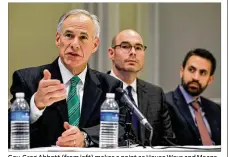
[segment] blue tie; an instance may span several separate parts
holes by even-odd
[[[139,122],[137,117],[133,112],[132,115],[132,122],[137,134],[138,135],[139,135],[139,131],[138,126],[139,128]],[[132,92],[132,88],[133,87],[129,86],[125,89],[127,89],[128,95],[131,100],[136,107],[136,104],[133,98],[132,94],[131,90]]]

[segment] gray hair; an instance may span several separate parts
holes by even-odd
[[[95,36],[93,37],[99,37],[100,31],[100,26],[99,21],[96,15],[94,15],[85,10],[81,9],[74,9],[72,10],[71,10],[67,12],[63,15],[60,18],[57,25],[57,32],[61,33],[59,32],[61,32],[63,22],[68,16],[73,15],[79,14],[83,14],[89,17],[89,19],[90,17],[93,23],[94,23],[95,31]]]

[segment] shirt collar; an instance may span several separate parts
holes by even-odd
[[[70,82],[70,79],[74,76],[65,66],[62,62],[59,56],[58,63],[60,70],[60,72],[62,76],[63,82],[65,85],[69,80]],[[78,76],[82,82],[83,86],[85,82],[85,79],[87,71],[87,65],[85,68]]]
[[[114,74],[113,70],[111,70],[110,75],[123,82],[123,89],[126,89],[128,87],[126,86],[131,86],[134,92],[137,92],[136,82],[136,78],[130,85],[126,83],[119,78]]]
[[[191,95],[187,93],[185,89],[184,89],[182,85],[179,85],[179,89],[180,89],[185,99],[185,100],[187,103],[188,104],[192,103],[194,101],[196,100],[191,96]],[[199,97],[198,96],[197,101],[199,101],[201,104],[201,98]]]

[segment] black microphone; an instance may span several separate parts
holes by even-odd
[[[144,116],[139,110],[136,105],[133,104],[133,103],[126,92],[126,91],[121,88],[117,88],[116,91],[117,98],[118,98],[121,103],[127,104],[127,106],[131,109],[132,113],[134,113],[142,124],[149,130],[152,131],[153,129],[149,122],[147,120]]]

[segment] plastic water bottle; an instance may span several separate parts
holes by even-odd
[[[100,118],[100,130],[99,143],[99,147],[102,148],[117,148],[118,146],[118,132],[119,114],[119,107],[116,101],[115,100],[115,94],[111,93],[107,93],[106,95],[106,99],[103,103],[101,107]]]
[[[24,98],[24,93],[16,93],[16,99],[11,106],[11,145],[11,149],[29,149],[30,147],[29,127],[29,106],[25,99]]]

